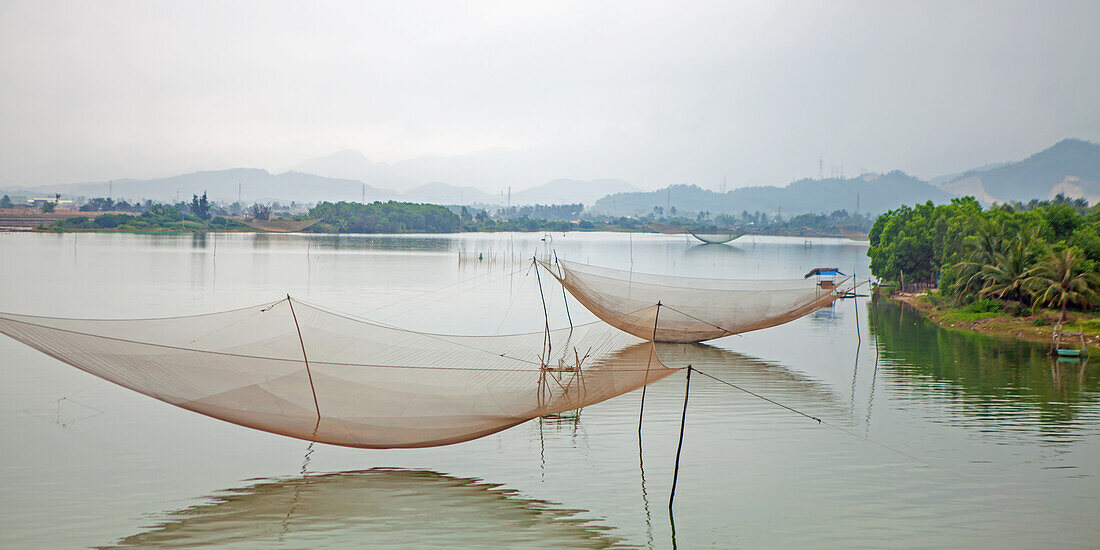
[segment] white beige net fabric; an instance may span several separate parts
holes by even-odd
[[[732,280],[695,278],[633,273],[559,260],[557,266],[541,263],[580,302],[595,315],[609,324],[635,336],[660,342],[691,343],[776,326],[799,318],[830,304],[841,296],[841,290],[822,288],[815,279],[769,280]]]
[[[401,330],[346,317],[289,298],[265,305],[199,316],[132,320],[83,320],[0,314],[0,332],[89,373],[173,405],[247,427],[307,440],[361,448],[423,447],[456,443],[488,435],[539,416],[575,409],[625,393],[673,373],[654,356],[652,344],[598,323],[550,333],[552,352],[545,353],[545,333],[485,337],[436,335]]]
[[[691,231],[690,234],[697,239],[707,244],[722,244],[727,243],[736,239],[742,235],[742,233],[731,232],[708,234]]]

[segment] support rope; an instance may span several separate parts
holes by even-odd
[[[819,418],[808,414],[758,394],[727,381],[716,377],[698,369],[691,369],[696,372],[713,380],[731,387],[760,399],[778,406],[822,424],[823,421]]]

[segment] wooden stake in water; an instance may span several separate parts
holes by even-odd
[[[685,397],[680,429],[678,445],[675,459],[674,474],[670,495],[669,506],[670,517],[671,517],[673,506],[677,481],[684,431],[690,386],[690,378],[692,370],[691,365],[688,365],[685,389]]]
[[[640,446],[641,440],[642,422],[644,409],[644,405],[646,394],[646,390],[648,383],[648,376],[651,363],[653,357],[656,353],[655,342],[657,327],[661,305],[660,301],[658,301],[656,309],[652,340],[651,341],[651,354],[647,362],[646,372],[643,382],[639,415],[638,434]]]

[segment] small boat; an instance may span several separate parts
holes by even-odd
[[[1086,344],[1084,337],[1083,331],[1077,333],[1076,336],[1079,341],[1080,348],[1062,346],[1073,346],[1072,342],[1065,342],[1062,340],[1068,340],[1074,336],[1073,334],[1066,334],[1063,330],[1063,326],[1059,322],[1052,331],[1051,348],[1050,354],[1058,357],[1060,359],[1065,358],[1070,360],[1075,359],[1082,359],[1088,355]]]
[[[803,276],[805,278],[809,278],[813,276],[822,276],[827,277],[846,276],[837,267],[819,267],[813,269]]]

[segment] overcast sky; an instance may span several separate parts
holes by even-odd
[[[716,189],[725,175],[730,187],[787,182],[818,175],[819,159],[846,172],[901,170],[927,178],[991,162],[1022,158],[1069,136],[1100,142],[1100,2],[717,2],[713,3],[487,2],[69,2],[0,0],[0,185],[171,175],[187,171],[242,166],[284,170],[306,159],[352,148],[375,161],[394,162],[426,155],[462,155],[493,148],[517,149],[551,166],[560,177],[619,177],[646,188],[686,182]]]

